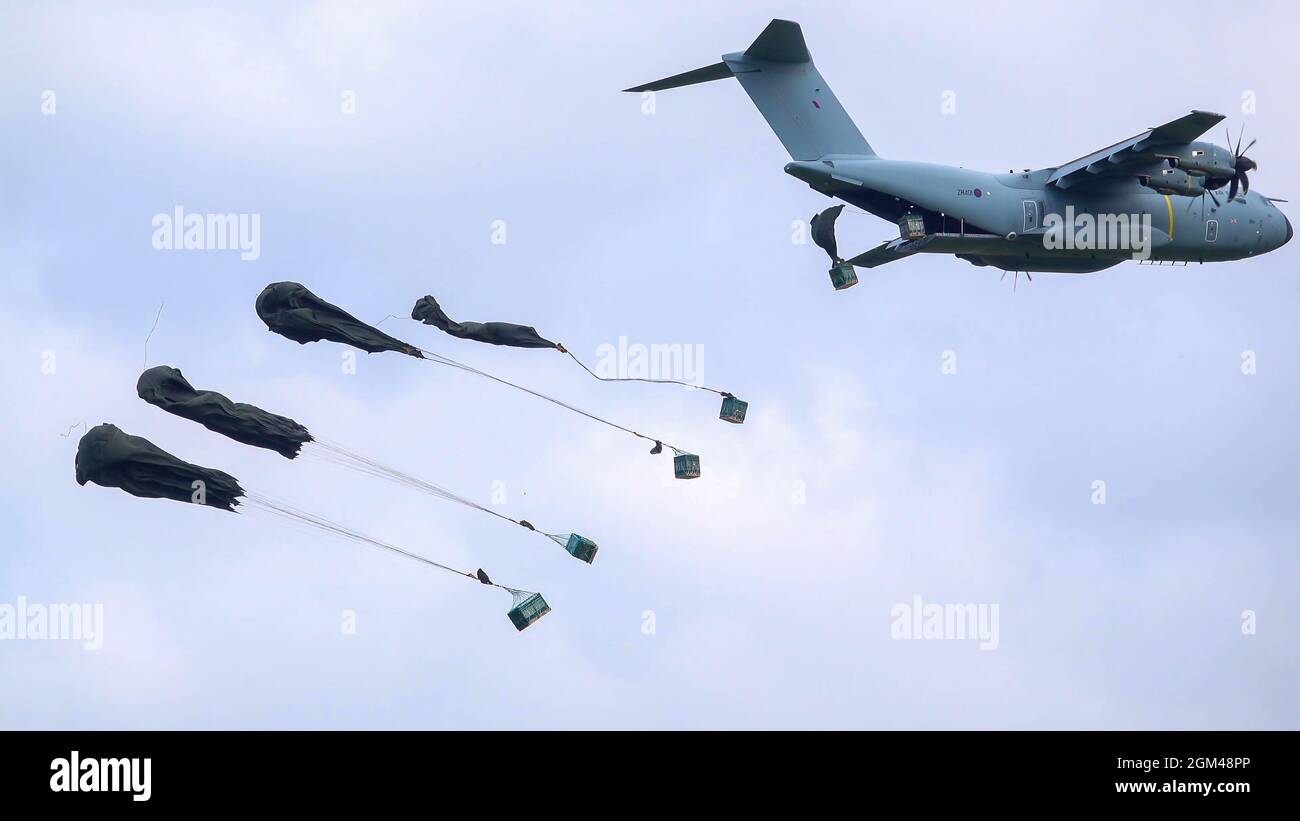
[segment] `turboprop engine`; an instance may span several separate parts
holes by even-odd
[[[1192,175],[1180,169],[1174,168],[1163,168],[1152,174],[1138,176],[1139,182],[1144,186],[1152,189],[1159,193],[1164,194],[1187,196],[1199,196],[1205,193],[1204,177]]]

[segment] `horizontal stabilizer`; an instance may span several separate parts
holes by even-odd
[[[725,62],[718,63],[624,90],[628,92],[658,91],[732,77],[732,72]]]

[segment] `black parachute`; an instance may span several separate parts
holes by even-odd
[[[271,331],[302,344],[324,340],[339,342],[370,352],[394,351],[418,358],[424,358],[416,347],[386,334],[378,329],[359,320],[342,309],[320,298],[301,284],[293,282],[277,282],[269,285],[260,293],[256,301],[256,312]]]
[[[126,434],[114,425],[103,423],[89,430],[79,441],[75,463],[76,481],[83,486],[90,482],[106,487],[119,488],[135,496],[147,498],[165,498],[183,502],[200,503],[232,512],[246,493],[235,478],[221,471],[188,463],[162,450],[144,438]]]
[[[106,487],[117,488],[142,498],[165,498],[213,507],[232,512],[246,508],[278,517],[361,544],[386,550],[447,572],[504,590],[512,595],[512,606],[507,615],[518,630],[523,630],[551,610],[540,594],[511,588],[493,581],[481,568],[474,573],[460,570],[359,532],[319,515],[313,514],[269,496],[244,490],[235,478],[221,471],[188,463],[162,450],[144,438],[128,435],[112,424],[104,423],[89,430],[79,441],[75,464],[76,481],[83,486],[90,482]]]
[[[452,336],[495,345],[525,348],[562,348],[558,344],[544,338],[531,326],[502,322],[457,322],[449,318],[432,295],[426,295],[415,303],[411,313],[412,318],[441,330]]]
[[[242,443],[275,451],[290,459],[296,457],[305,443],[314,441],[306,428],[292,419],[269,412],[252,405],[234,402],[222,394],[213,391],[197,390],[187,381],[179,369],[161,365],[144,371],[138,380],[137,391],[140,398],[172,414],[197,422],[207,428]]]
[[[838,264],[843,261],[838,255],[837,244],[835,233],[835,223],[845,206],[841,204],[827,209],[819,214],[814,215],[811,221],[811,232],[814,243],[825,250],[831,258],[833,264]]]

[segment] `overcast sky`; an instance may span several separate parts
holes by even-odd
[[[857,288],[833,292],[820,249],[792,241],[793,227],[829,202],[781,171],[788,155],[733,80],[659,93],[652,114],[622,88],[709,64],[748,45],[773,16],[798,19],[821,72],[879,154],[997,171],[1057,165],[1198,108],[1221,112],[1257,144],[1253,191],[1299,198],[1293,5],[1184,3],[1180,14],[1136,16],[1125,3],[362,4],[8,5],[0,13],[0,118],[8,160],[0,164],[0,402],[5,408],[0,601],[103,603],[104,649],[87,653],[77,642],[0,641],[0,726],[39,728],[845,727],[1300,728],[1300,588],[1298,243],[1253,261],[1182,267],[1119,266],[1097,274],[1012,280],[952,258],[925,255],[861,273]],[[300,346],[267,332],[252,307],[263,285],[287,278],[373,322],[433,293],[454,318],[526,322],[589,360],[612,342],[702,345],[705,380],[751,402],[743,427],[718,421],[715,396],[673,387],[598,384],[553,352],[478,347],[400,318],[384,329],[699,452],[704,477],[683,483],[640,442],[474,376],[392,354],[364,356],[348,375],[334,343]],[[235,515],[73,482],[73,460],[80,423],[111,422],[174,453],[412,550],[546,595],[555,611],[521,634],[509,625],[505,593],[255,514]],[[178,366],[193,383],[295,418],[314,432],[487,503],[504,487],[503,513],[592,537],[602,548],[592,567],[493,518],[316,462],[243,447],[139,401],[133,385],[144,363]],[[998,604],[999,644],[891,639],[891,608],[917,596],[927,602]],[[175,209],[260,215],[260,253],[154,250],[152,219]],[[888,222],[849,212],[840,221],[840,249],[855,253],[897,232]]]

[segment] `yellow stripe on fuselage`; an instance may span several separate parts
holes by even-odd
[[[1171,201],[1169,195],[1163,195],[1166,202],[1168,214],[1168,233],[1172,241],[1174,234],[1174,214]]]

